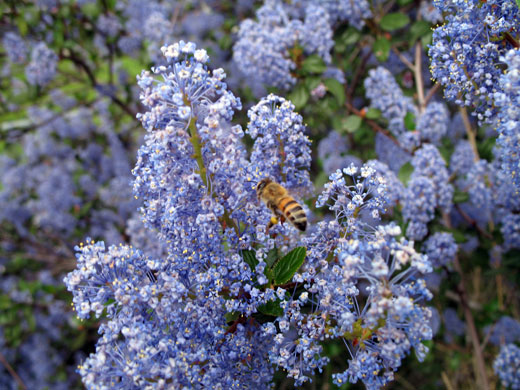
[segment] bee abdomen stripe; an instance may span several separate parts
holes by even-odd
[[[296,214],[300,212],[301,211],[303,211],[302,207],[298,204],[297,204],[291,208],[292,207],[290,207],[286,209],[286,213]]]
[[[287,207],[293,204],[299,204],[291,197],[287,197],[283,199],[282,199],[279,204],[279,207],[284,213],[287,208]]]

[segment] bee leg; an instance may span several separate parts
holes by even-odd
[[[277,222],[278,224],[278,219],[274,216],[272,216],[266,228],[266,234],[268,234],[270,228],[276,224]]]
[[[286,220],[284,216],[282,215],[281,214],[279,218],[280,220],[280,224],[283,225],[283,224]]]

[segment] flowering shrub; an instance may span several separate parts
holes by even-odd
[[[266,1],[206,2],[56,0],[3,4],[0,110],[0,387],[5,389],[350,388],[519,388],[519,304],[520,202],[518,168],[518,4],[512,0],[432,1]]]

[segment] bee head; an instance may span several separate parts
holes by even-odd
[[[273,181],[268,178],[265,178],[261,180],[257,183],[256,190],[258,197],[259,199],[260,197],[260,195],[265,187],[267,185]]]

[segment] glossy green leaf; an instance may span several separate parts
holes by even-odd
[[[324,72],[326,70],[327,66],[324,61],[320,56],[316,55],[312,55],[308,57],[302,62],[301,70],[305,73],[312,74],[320,74]]]
[[[270,301],[264,304],[259,306],[258,309],[262,314],[278,317],[282,315],[283,315],[283,310],[280,306],[280,300],[278,299],[274,301]]]
[[[304,85],[300,84],[296,86],[296,87],[289,95],[289,100],[294,104],[295,108],[297,111],[302,109],[306,104],[310,96],[309,92],[308,91]]]
[[[416,129],[415,119],[415,115],[413,113],[409,112],[408,111],[404,119],[405,128],[412,131]]]
[[[386,31],[393,31],[404,27],[410,23],[410,18],[406,14],[402,13],[389,13],[382,18],[380,22],[381,28]]]
[[[365,117],[368,119],[377,119],[381,117],[381,112],[379,109],[373,108],[369,108],[366,112]]]
[[[338,81],[339,80],[333,79],[326,79],[324,82],[325,86],[326,86],[328,91],[335,97],[339,105],[341,106],[345,103],[346,97],[344,87],[345,86]]]
[[[409,162],[408,162],[402,166],[399,171],[398,176],[401,182],[406,186],[408,182],[412,173],[413,173],[414,169],[411,163]]]
[[[469,194],[466,192],[455,190],[453,197],[453,203],[463,203],[468,201],[469,199]]]
[[[431,31],[431,26],[428,22],[421,20],[422,21],[417,21],[412,24],[410,28],[410,43],[412,44],[418,39],[429,34]]]
[[[380,62],[384,62],[388,59],[391,46],[390,41],[383,37],[377,39],[374,43],[372,48],[373,52],[376,57]]]
[[[344,128],[349,132],[353,132],[357,130],[361,125],[362,122],[362,118],[356,115],[349,115],[345,120],[343,124]]]
[[[288,253],[274,265],[273,269],[274,279],[275,284],[279,285],[286,283],[291,280],[294,275],[299,269],[303,263],[305,259],[306,253],[306,247],[297,247]]]
[[[256,265],[260,262],[256,259],[256,255],[255,251],[251,250],[245,250],[243,251],[242,252],[242,257],[245,263],[246,262],[249,266],[252,271],[254,271],[256,267]]]

